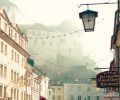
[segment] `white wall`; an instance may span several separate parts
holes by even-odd
[[[86,100],[87,100],[88,96],[90,96],[90,100],[96,100],[96,97],[99,96],[100,96],[100,100],[103,100],[103,96],[104,96],[102,91],[100,91],[98,92],[96,87],[94,87],[90,84],[64,84],[64,100],[70,100],[70,95],[74,96],[74,100],[77,100],[79,95],[80,97],[81,95],[81,99],[84,100],[86,97]],[[90,88],[90,91],[88,91],[88,88]]]
[[[46,98],[48,98],[48,88],[49,78],[48,77],[44,77],[43,75],[42,80],[40,86],[41,84],[41,88],[40,95]]]

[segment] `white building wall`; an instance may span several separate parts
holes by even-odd
[[[94,87],[90,84],[64,84],[64,100],[78,100],[78,96],[81,96],[81,100],[89,100],[88,97],[89,99],[88,95],[89,97],[90,95],[90,100],[96,100],[98,99],[96,99],[97,97],[98,96],[99,96],[99,100],[103,100],[103,96],[104,96],[102,91],[100,91],[98,92],[96,87]]]
[[[48,100],[52,100],[52,89],[48,89]]]
[[[1,64],[7,67],[7,76],[5,79],[4,77],[0,77],[1,82],[0,83],[5,84],[3,85],[7,86],[7,96],[10,97],[10,92],[11,94],[10,89],[13,87],[18,88],[16,82],[12,81],[11,78],[11,71],[12,69],[14,73],[15,72],[19,74],[19,78],[24,75],[26,71],[24,67],[23,65],[22,67],[22,61],[23,55],[22,55],[13,48],[7,43],[1,39],[0,38],[0,43],[3,42],[3,48],[6,44],[7,46],[7,55],[5,55],[3,51],[3,53],[0,52],[0,64]],[[15,60],[11,60],[11,50],[14,50],[18,55],[19,53],[19,63],[15,62]]]
[[[19,99],[22,100],[21,95],[20,97],[21,93],[21,92],[25,93],[25,90],[20,87],[19,84],[18,84],[21,79],[21,75],[22,76],[25,74],[26,70],[25,68],[26,66],[27,57],[19,52],[18,51],[15,47],[13,47],[7,42],[5,42],[1,37],[0,40],[0,69],[1,67],[0,72],[0,85],[2,85],[2,97],[4,97],[5,90],[4,87],[6,87],[6,97],[11,97],[11,93],[12,94],[13,94],[12,96],[12,98],[17,98],[15,99],[11,99],[14,100],[18,100],[18,96],[19,94]],[[5,12],[4,11],[0,9],[0,14],[1,12],[0,19],[0,27],[1,31],[0,33],[1,35],[5,35],[9,36],[6,38],[11,38],[14,42],[14,43],[16,42],[18,46],[26,51],[23,52],[27,52],[26,45],[27,47],[27,41],[22,37],[20,36],[22,36],[18,29],[17,30],[16,24],[14,27],[11,22],[9,24],[8,20],[9,20],[5,14]],[[30,100],[31,91],[29,90],[31,89],[30,87],[27,89],[29,92],[28,91],[29,99]],[[13,71],[13,79],[11,78],[12,74],[11,74]],[[13,51],[13,60],[12,57],[12,49]],[[3,48],[3,53],[2,51],[1,47],[2,48]],[[13,93],[12,93],[11,92],[12,89],[13,91]],[[6,73],[6,76],[3,74]],[[15,39],[15,35],[16,33],[16,37]],[[2,45],[3,42],[3,46]],[[6,67],[6,71],[5,69]]]
[[[2,17],[0,17],[0,29],[14,40],[18,45],[20,45],[21,47],[27,51],[27,41],[25,40],[25,38],[22,37],[22,34],[17,31],[17,27],[16,27],[16,24],[13,24],[11,25],[7,22],[7,20],[3,19]],[[0,9],[0,13],[3,13],[3,9]],[[11,30],[12,30],[12,36],[10,36]],[[5,29],[5,24],[6,24],[7,28]],[[15,34],[16,34],[16,40],[15,40]],[[5,17],[4,14],[3,15]],[[10,26],[13,26],[13,27]],[[14,28],[13,28],[14,27]]]
[[[41,87],[40,94],[42,96],[46,98],[47,100],[48,96],[48,90],[49,78],[48,77],[44,77],[43,75],[42,80],[40,86]]]
[[[30,86],[31,86],[31,91],[30,89],[31,93],[31,100],[39,100],[39,92],[40,94],[39,89],[39,84],[37,84],[35,78],[39,76],[36,75],[38,74],[32,73]]]

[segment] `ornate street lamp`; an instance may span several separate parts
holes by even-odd
[[[95,22],[95,18],[98,16],[98,12],[90,10],[85,10],[87,11],[84,11],[80,13],[79,14],[79,18],[82,19],[83,24],[85,32],[89,32],[94,31]]]

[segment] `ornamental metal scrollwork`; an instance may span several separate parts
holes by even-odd
[[[43,79],[39,76],[35,78],[35,82],[38,84],[40,84],[42,80]]]

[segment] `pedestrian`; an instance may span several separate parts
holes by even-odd
[[[40,96],[40,100],[48,100],[42,96]]]

